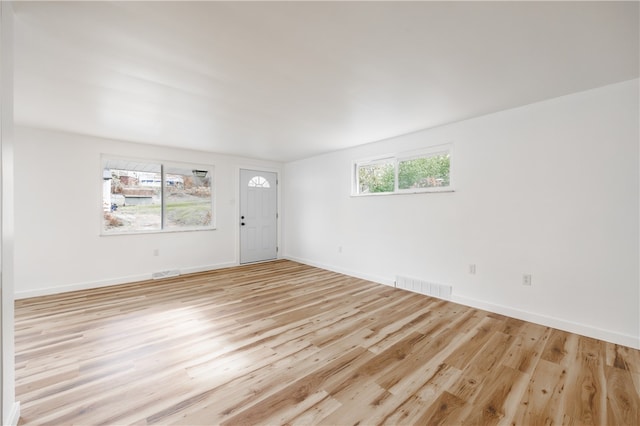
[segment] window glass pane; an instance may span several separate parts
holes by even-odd
[[[161,168],[159,164],[151,164],[130,162],[119,164],[107,162],[103,172],[103,205],[104,213],[103,230],[113,232],[123,232],[157,230],[161,229]],[[126,168],[110,167],[113,166],[127,166]]]
[[[193,228],[209,227],[212,223],[211,173],[207,172],[205,177],[203,171],[194,172],[189,170],[167,167],[165,175],[165,212],[166,216],[165,229]]]
[[[358,192],[362,194],[367,193],[393,192],[395,188],[395,167],[393,162],[386,163],[378,163],[358,166]]]
[[[266,188],[270,188],[270,183],[262,176],[254,176],[248,183],[248,187]]]
[[[102,188],[103,210],[103,232],[113,234],[124,234],[134,232],[147,232],[209,229],[213,229],[213,197],[212,190],[213,172],[211,167],[198,168],[185,164],[180,165],[142,162],[137,160],[103,158],[103,184]]]
[[[450,186],[450,157],[448,153],[441,154],[408,160],[399,161],[398,174],[398,186],[399,190],[408,189],[442,187]]]

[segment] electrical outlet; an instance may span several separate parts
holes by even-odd
[[[159,249],[154,249],[153,252],[153,256],[159,256]]]
[[[338,246],[338,253],[342,253],[342,248],[343,250],[342,246]]]
[[[474,264],[470,264],[469,267],[469,274],[475,275],[476,273],[476,265]]]
[[[531,286],[532,284],[532,278],[531,274],[524,274],[522,280],[522,284],[526,286]]]

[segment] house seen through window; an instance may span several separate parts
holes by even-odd
[[[102,232],[108,234],[142,232],[213,229],[212,168],[202,166],[116,159],[103,159],[103,223]]]

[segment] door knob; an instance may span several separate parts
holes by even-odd
[[[245,226],[245,223],[243,222],[241,222],[241,226]]]
[[[241,216],[241,219],[244,219],[245,217],[246,216]]]

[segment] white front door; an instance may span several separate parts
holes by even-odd
[[[277,173],[240,169],[240,263],[248,263],[276,259],[277,253]]]

